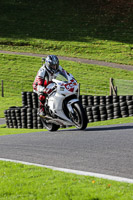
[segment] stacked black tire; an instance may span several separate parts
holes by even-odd
[[[80,100],[87,114],[88,119],[88,123],[92,122],[101,121],[107,120],[120,118],[125,117],[133,116],[133,96],[94,96],[82,95],[81,97],[80,95]]]
[[[9,108],[10,109],[4,111],[6,122],[7,127],[10,128],[22,128],[35,129],[39,129],[43,128],[43,126],[39,116],[37,116],[37,108],[33,108],[33,109],[25,107],[13,107]]]
[[[8,109],[4,111],[6,122],[7,127],[10,128],[20,128],[37,129],[42,129],[43,127],[43,125],[39,116],[37,115],[38,111],[38,97],[36,93],[32,92],[22,92],[22,107],[11,107]]]
[[[32,92],[22,92],[22,105],[25,107],[34,108],[38,108],[38,97],[36,93]]]
[[[80,100],[87,114],[88,119],[88,123],[113,119],[124,117],[133,116],[133,96],[100,96],[80,95]],[[35,129],[39,129],[43,128],[43,125],[39,116],[37,115],[38,111],[38,97],[36,93],[32,92],[22,92],[22,107],[11,107],[4,112],[6,121],[6,124],[8,128],[22,128]]]

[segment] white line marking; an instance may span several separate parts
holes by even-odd
[[[31,165],[39,167],[43,167],[58,171],[62,171],[63,172],[75,174],[79,175],[90,176],[100,178],[111,180],[117,181],[120,182],[133,183],[133,179],[130,179],[121,177],[108,175],[96,173],[90,172],[81,171],[77,170],[68,169],[64,168],[60,168],[52,166],[50,166],[39,164],[27,162],[15,160],[10,159],[0,158],[1,161],[6,161],[11,162],[18,163],[26,165]]]

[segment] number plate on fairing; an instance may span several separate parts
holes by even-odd
[[[65,88],[64,87],[60,87],[60,91],[64,91]]]

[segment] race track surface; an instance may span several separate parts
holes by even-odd
[[[0,125],[5,124],[6,124],[5,119],[6,118],[0,118]]]
[[[60,130],[56,132],[48,132],[33,133],[14,135],[0,136],[0,158],[3,158],[29,162],[57,167],[64,168],[79,170],[90,172],[99,173],[108,175],[117,176],[133,179],[133,123],[131,124],[114,125],[108,126],[94,127],[88,128],[84,131],[78,131],[77,129],[69,130]]]

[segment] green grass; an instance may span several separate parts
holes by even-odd
[[[128,80],[114,79],[113,82],[113,84],[119,88],[119,94],[117,95],[122,94],[120,95],[127,94],[132,95],[133,93],[133,81],[132,80]]]
[[[76,200],[103,200],[101,199],[110,200],[133,200],[133,195],[132,193],[133,189],[133,184],[114,182],[116,181],[106,180],[102,179],[93,177],[83,176],[54,171],[50,169],[32,166],[26,166],[26,165],[0,161],[0,200],[12,200],[16,199],[31,200],[71,200],[69,199]]]
[[[39,132],[46,131],[46,129],[18,129],[12,128],[14,129],[6,128],[6,127],[5,123],[4,125],[0,125],[0,136],[7,135],[17,134],[21,134],[35,132]]]
[[[91,127],[101,126],[112,125],[118,124],[133,123],[133,117],[128,117],[124,118],[121,118],[109,120],[101,121],[96,122],[88,123],[87,128],[89,129]],[[17,134],[29,133],[33,132],[48,131],[45,129],[16,129],[6,128],[6,124],[2,124],[4,125],[0,125],[0,136],[4,135]],[[70,128],[66,128],[69,129],[76,128],[74,127],[68,127]]]
[[[64,56],[88,58],[89,59],[103,60],[112,62],[129,64],[133,65],[133,58],[132,60],[133,52],[133,23],[132,6],[130,0],[124,1],[110,1],[102,0],[98,1],[88,0],[83,2],[79,0],[75,1],[67,1],[57,0],[56,3],[52,0],[42,0],[36,1],[38,0],[26,1],[6,0],[0,2],[1,11],[0,22],[1,31],[0,32],[0,50],[6,50],[28,52],[51,54],[51,53]]]
[[[0,2],[0,6],[1,10],[0,15],[0,50],[5,50],[51,54],[73,57],[77,57],[100,60],[133,65],[133,36],[133,18],[130,0],[124,1],[110,1],[102,0],[98,1],[88,0],[67,1],[57,0],[56,2],[52,0],[36,0],[29,1],[25,0],[5,0]],[[100,200],[104,199],[111,200],[119,199],[122,200],[133,199],[132,193],[133,189],[133,184],[119,183],[90,177],[78,176],[36,167],[10,163],[0,162],[0,199],[5,200],[23,199],[32,200],[36,199],[57,200],[61,199]],[[0,77],[4,82],[4,91],[5,97],[0,97],[0,117],[4,117],[3,111],[11,106],[21,106],[21,91],[31,91],[33,81],[37,71],[41,67],[40,58],[0,54]],[[61,61],[61,65],[68,71],[74,75],[77,81],[81,83],[81,94],[109,95],[109,79],[110,77],[128,80],[133,80],[133,72],[93,65],[89,65],[65,61]],[[3,124],[0,128],[0,135],[26,133],[41,130],[17,129],[5,129]],[[88,126],[93,126],[111,124],[127,123],[132,122],[132,118],[121,118],[123,119],[112,120],[88,124]]]
[[[94,122],[90,123],[89,122],[87,126],[88,128],[94,126],[102,126],[111,125],[120,124],[129,123],[133,123],[133,117],[127,117],[125,118],[121,118],[109,120]]]
[[[56,200],[60,199],[64,200],[68,200],[72,199],[79,200],[83,199],[84,200],[99,200],[103,199],[112,200],[132,200],[133,198],[132,192],[133,188],[133,184],[121,183],[113,181],[101,179],[93,177],[78,176],[78,175],[64,173],[51,170],[50,169],[24,165],[7,162],[0,161],[0,199],[4,200],[8,199],[12,200],[17,199],[23,199],[27,200],[42,199]],[[37,130],[31,129],[11,129],[5,128],[5,125],[0,125],[0,135],[18,134],[42,131],[47,131],[44,129]],[[89,123],[88,127],[105,125],[118,124],[129,123],[133,121],[133,117],[124,118],[111,120],[100,122]]]
[[[38,70],[41,66],[41,58],[35,57],[26,56],[12,55],[4,54],[0,54],[0,76],[2,81],[3,79],[4,83],[4,97],[0,97],[0,117],[4,117],[3,111],[11,106],[22,106],[21,93],[23,91],[32,91],[32,86],[33,82]],[[68,61],[61,60],[60,63],[68,72],[73,74],[73,75],[80,84],[80,93],[82,94],[97,95],[109,95],[109,80],[112,76],[114,79],[133,80],[133,71],[122,70],[109,67],[79,63]],[[1,86],[0,88],[0,94],[1,92]],[[119,93],[119,89],[118,87],[118,91]]]
[[[10,98],[10,93],[8,98],[8,96],[4,97],[0,97],[0,118],[3,118],[4,116],[4,110],[8,109],[9,107],[16,106],[22,106],[21,91],[19,96],[11,97]]]

